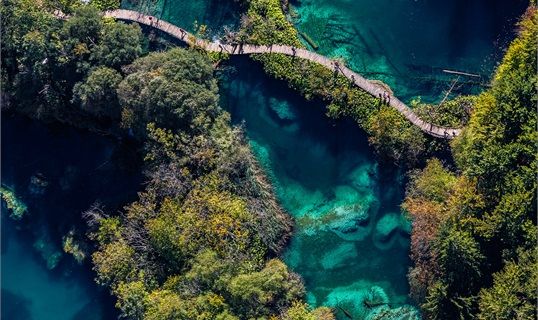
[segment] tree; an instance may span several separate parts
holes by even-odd
[[[304,294],[304,288],[299,278],[294,274],[289,272],[285,264],[278,259],[271,259],[261,271],[239,275],[232,279],[229,286],[230,293],[235,301],[234,305],[244,314],[250,317],[257,315],[270,315],[273,308],[284,308],[290,306],[292,302],[302,298]]]
[[[389,159],[393,159],[397,163],[412,165],[417,163],[419,159],[419,155],[424,151],[425,145],[425,140],[419,128],[413,125],[393,108],[389,106],[381,106],[377,112],[373,112],[368,119],[365,130],[370,134],[369,141],[375,148],[378,154]]]
[[[538,265],[536,259],[536,250],[533,249],[525,251],[519,250],[519,256],[517,260],[508,262],[502,270],[494,275],[493,287],[482,289],[480,293],[480,311],[478,318],[482,320],[513,319],[521,320],[526,319],[536,319],[536,302],[537,298],[536,283],[538,283]]]
[[[134,250],[126,243],[122,240],[104,245],[100,251],[95,252],[92,256],[95,270],[98,276],[97,279],[98,283],[108,285],[114,286],[121,282],[127,281],[136,275],[136,266],[134,254],[135,254]]]
[[[73,98],[74,102],[79,103],[82,109],[97,117],[108,117],[113,119],[117,119],[121,116],[119,104],[117,98],[116,89],[122,79],[121,75],[116,70],[106,67],[97,67],[91,71],[85,81],[75,84],[73,91]]]
[[[440,161],[434,158],[429,160],[422,171],[417,170],[410,172],[410,179],[406,191],[406,197],[402,206],[412,220],[413,230],[411,237],[411,257],[414,263],[408,275],[412,297],[419,302],[423,302],[429,288],[440,271],[437,259],[438,252],[433,248],[433,244],[439,233],[439,229],[452,213],[446,208],[456,182],[456,176],[443,167]]]
[[[82,6],[76,9],[72,17],[65,22],[61,31],[61,35],[64,40],[64,58],[68,62],[74,62],[79,71],[86,71],[90,68],[90,64],[88,60],[92,49],[99,40],[103,26],[103,22],[98,10],[91,6]]]
[[[148,294],[145,284],[141,281],[134,281],[132,282],[120,282],[118,286],[114,291],[114,293],[118,299],[116,305],[117,308],[121,310],[123,316],[129,319],[138,320],[142,320],[145,312],[146,306],[146,301]]]
[[[291,306],[284,314],[282,318],[284,320],[336,320],[330,308],[325,307],[321,307],[310,311],[308,305],[302,302],[294,301]]]
[[[180,319],[184,319],[181,314],[182,312],[181,308],[183,304],[183,302],[179,296],[173,292],[169,290],[157,290],[150,293],[147,297],[146,301],[147,307],[144,317],[145,320],[157,320]]]
[[[92,51],[90,59],[94,61],[99,65],[103,65],[117,69],[120,67],[131,63],[142,54],[142,49],[141,45],[142,39],[142,33],[138,24],[126,24],[122,22],[104,24],[101,33],[99,42]]]
[[[181,128],[184,133],[191,135],[208,129],[212,122],[220,111],[218,104],[217,85],[212,76],[213,71],[210,61],[202,55],[196,52],[177,48],[164,53],[153,53],[136,61],[126,69],[128,75],[119,85],[118,92],[121,104],[125,107],[123,125],[132,129],[139,136],[145,136],[147,123],[154,122],[158,128],[177,130]]]
[[[452,143],[452,149],[460,176],[448,173],[439,166],[428,163],[426,170],[418,175],[413,175],[404,206],[414,219],[412,242],[412,258],[416,264],[409,274],[412,288],[416,286],[422,289],[419,293],[426,296],[423,306],[426,318],[437,319],[478,318],[486,319],[527,318],[529,308],[525,302],[533,296],[523,283],[536,277],[529,271],[523,276],[522,270],[528,270],[536,264],[522,258],[520,252],[534,250],[537,236],[536,215],[536,171],[538,167],[535,144],[538,135],[536,129],[538,118],[535,111],[535,106],[538,100],[535,90],[538,80],[536,69],[536,38],[538,34],[538,24],[535,5],[531,5],[519,24],[520,28],[518,36],[510,46],[492,81],[492,87],[474,99],[473,108],[468,125]],[[433,268],[435,273],[424,273]]]
[[[90,3],[92,5],[101,11],[111,10],[118,9],[120,6],[120,1],[118,0],[91,0]]]
[[[439,253],[439,262],[441,269],[442,277],[449,285],[450,292],[459,293],[466,295],[471,294],[474,287],[478,285],[482,272],[482,265],[484,257],[477,242],[470,233],[462,230],[458,230],[454,227],[449,225],[442,229],[436,241],[435,246]]]
[[[65,22],[62,29],[63,36],[68,39],[72,39],[84,44],[91,45],[92,43],[96,43],[99,37],[103,26],[103,22],[99,12],[96,8],[89,6],[82,6],[75,11],[74,15],[67,20]]]

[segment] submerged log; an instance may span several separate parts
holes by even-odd
[[[309,37],[306,33],[299,31],[299,35],[315,50],[318,50],[319,46],[314,42],[314,40]]]
[[[477,74],[475,74],[464,72],[451,70],[445,69],[441,70],[446,73],[454,74],[459,75],[474,77],[476,77],[480,78],[481,76]]]
[[[353,317],[350,312],[346,310],[339,306],[337,308],[341,310],[347,318],[352,319],[353,319]]]

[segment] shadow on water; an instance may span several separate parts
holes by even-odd
[[[285,83],[265,77],[259,65],[247,59],[237,57],[231,60],[234,71],[226,74],[221,84],[222,103],[231,114],[234,124],[243,123],[252,148],[258,159],[270,176],[281,204],[296,219],[296,229],[288,249],[284,255],[287,264],[304,278],[308,294],[308,302],[312,305],[344,306],[356,317],[365,317],[368,312],[363,303],[371,290],[376,290],[387,296],[391,303],[407,303],[408,288],[406,274],[408,268],[409,224],[401,215],[399,207],[403,197],[403,178],[392,166],[378,164],[368,145],[366,134],[353,121],[331,120],[326,117],[324,104],[320,101],[307,101],[287,87]]]
[[[128,141],[119,141],[87,132],[80,131],[57,124],[47,125],[18,116],[2,114],[2,186],[11,189],[28,207],[27,214],[19,221],[10,220],[3,203],[2,212],[2,289],[28,301],[27,312],[32,319],[78,319],[90,309],[93,319],[109,319],[117,317],[113,302],[106,288],[98,287],[93,280],[95,275],[88,260],[82,265],[77,264],[73,258],[63,252],[62,238],[72,230],[77,238],[90,252],[91,246],[85,237],[86,227],[80,215],[96,201],[100,202],[108,213],[114,214],[126,204],[134,200],[142,182],[141,163],[136,144]],[[7,306],[9,297],[2,295],[2,306]],[[25,319],[22,313],[5,319]]]

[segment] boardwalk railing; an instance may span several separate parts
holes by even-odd
[[[312,62],[320,64],[331,70],[336,70],[357,86],[371,95],[375,97],[385,99],[388,104],[393,107],[412,123],[426,133],[435,137],[450,139],[460,134],[460,129],[438,126],[424,121],[417,116],[414,111],[401,101],[385,88],[380,85],[370,81],[338,62],[330,59],[322,55],[300,48],[283,45],[251,45],[247,44],[235,45],[223,44],[216,42],[211,42],[197,38],[185,30],[161,19],[135,11],[119,9],[118,10],[106,11],[103,16],[124,20],[136,22],[142,24],[158,29],[190,45],[196,46],[211,52],[221,52],[233,55],[242,55],[276,53],[292,56],[308,60]],[[60,12],[55,12],[56,16],[63,19],[69,18]]]

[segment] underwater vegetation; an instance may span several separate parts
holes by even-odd
[[[27,211],[27,207],[25,203],[20,199],[16,196],[14,191],[2,185],[0,188],[1,197],[7,208],[10,212],[10,217],[16,220],[21,219]]]

